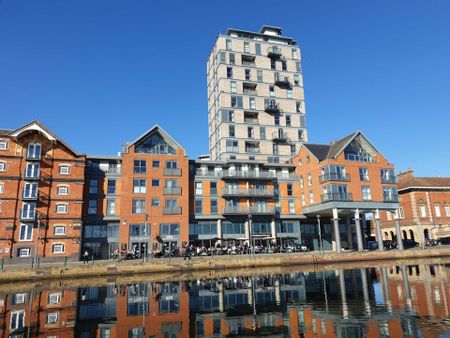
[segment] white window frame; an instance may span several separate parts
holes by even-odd
[[[9,142],[6,140],[0,140],[0,150],[8,150],[8,148]],[[3,145],[5,146],[2,146]]]
[[[13,311],[11,312],[10,325],[10,330],[13,331],[24,328],[25,320],[25,310],[19,310],[17,311]],[[19,316],[22,315],[21,318],[21,325],[19,321]],[[13,322],[17,323],[16,324],[13,328]],[[15,317],[15,320],[12,318]]]
[[[38,183],[36,183],[26,182],[24,186],[23,193],[23,198],[30,198],[37,197],[38,193]],[[29,194],[27,195],[25,195],[25,193],[27,190],[28,185],[30,187],[28,190]],[[32,193],[35,188],[35,195],[34,197]]]
[[[372,200],[371,191],[371,187],[369,186],[363,185],[365,186],[361,186],[362,200],[367,201],[368,201]],[[364,188],[368,188],[365,192]]]
[[[288,202],[289,214],[295,214],[296,210],[295,209],[295,201],[290,201]]]
[[[69,185],[58,185],[57,188],[57,195],[61,196],[65,196],[69,195]],[[66,193],[64,193],[63,194],[62,189],[66,189]]]
[[[6,161],[0,161],[0,172],[6,172],[7,166],[7,165]]]
[[[52,246],[52,254],[64,254],[65,252],[65,244],[63,243],[54,243]],[[58,246],[58,248],[61,247],[62,249],[62,251],[55,252],[57,251],[55,250]]]
[[[59,319],[59,312],[48,312],[46,318],[46,323],[49,324],[54,324],[58,323]]]
[[[436,217],[440,218],[441,216],[441,211],[440,206],[439,204],[435,204],[434,206],[435,212]]]
[[[14,296],[14,304],[16,305],[20,304],[24,304],[25,303],[27,294],[25,293],[16,293]]]
[[[54,225],[53,230],[53,234],[56,236],[62,236],[66,235],[66,227],[65,225],[57,224],[59,225]],[[58,231],[57,230],[57,229],[61,229],[63,230],[62,232]]]
[[[427,217],[427,214],[426,205],[422,204],[419,204],[419,217],[423,218]]]
[[[312,191],[310,191],[309,194],[309,202],[310,204],[314,204],[314,195]]]
[[[71,171],[71,166],[67,164],[60,164],[59,166],[58,173],[61,175],[70,175]],[[67,168],[67,172],[64,170],[63,169],[63,168]]]
[[[29,144],[26,151],[27,151],[26,156],[26,157],[39,158],[41,157],[42,153],[42,145],[39,143],[35,142]],[[36,146],[39,146],[39,154],[36,154]],[[30,153],[31,147],[33,147],[33,151],[31,152]],[[30,155],[31,153],[31,157]]]
[[[36,214],[36,203],[34,202],[23,202],[22,204],[21,213],[21,217],[25,218],[26,219],[34,219],[34,218]],[[27,209],[27,212],[25,213],[24,214],[23,210]],[[33,206],[35,207],[32,207]],[[33,212],[30,212],[31,211]]]
[[[21,242],[28,242],[33,240],[33,235],[34,231],[33,224],[31,224],[21,223],[19,227],[19,236],[18,241]],[[25,231],[25,238],[23,239],[21,239],[23,231]],[[31,232],[29,232],[29,227],[31,227]],[[28,235],[30,236],[27,236]]]
[[[67,203],[59,203],[57,204],[56,205],[56,214],[68,214],[68,211],[69,207]],[[61,210],[60,207],[64,207],[64,210]]]
[[[61,303],[62,293],[60,292],[56,293],[50,293],[48,297],[48,304],[59,304]]]
[[[0,194],[4,194],[4,183],[2,182],[0,182]]]
[[[446,217],[450,217],[450,205],[446,204],[444,207]]]
[[[29,248],[18,248],[18,257],[30,257],[31,255],[31,249]],[[26,251],[27,253],[26,255],[22,255],[22,250]]]
[[[134,179],[133,180],[133,193],[140,194],[145,194],[146,192],[147,181],[146,179],[136,178]],[[142,181],[144,181],[144,185],[142,187],[141,182]],[[139,184],[137,185],[134,183],[138,182]]]
[[[203,195],[203,182],[199,181],[195,182],[195,194],[196,196],[200,196]]]

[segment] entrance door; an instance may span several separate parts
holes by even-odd
[[[142,258],[147,252],[148,242],[132,242],[131,245],[131,250],[138,258]]]

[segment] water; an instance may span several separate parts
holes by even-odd
[[[196,276],[178,276],[176,280],[155,281],[156,276],[142,276],[56,282],[45,282],[40,285],[26,284],[0,285],[0,337],[103,337],[133,338],[142,337],[219,337],[234,336],[303,337],[450,337],[450,264],[441,263],[404,266],[395,265],[348,269],[344,266],[334,265],[332,270],[318,271],[304,271],[305,267],[273,268],[266,270],[254,270],[251,276],[248,271],[218,272],[213,280]]]

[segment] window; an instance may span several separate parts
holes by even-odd
[[[160,185],[160,180],[158,179],[152,179],[152,187],[159,187]]]
[[[19,310],[21,311],[12,311],[11,313],[10,326],[10,330],[12,331],[16,330],[20,330],[24,328],[25,312],[24,310]]]
[[[279,126],[280,124],[280,116],[279,114],[275,114],[274,117],[274,125]]]
[[[294,84],[295,86],[299,86],[299,76],[298,74],[294,74]]]
[[[25,183],[23,193],[23,198],[36,198],[38,193],[38,184],[36,183]]]
[[[202,195],[202,182],[195,182],[195,195]]]
[[[292,59],[296,60],[297,58],[298,60],[298,54],[297,49],[292,49]]]
[[[250,49],[249,42],[244,42],[244,53],[250,53]]]
[[[19,237],[19,241],[30,241],[32,240],[33,232],[33,225],[31,224],[21,224],[20,226]]]
[[[260,138],[261,140],[265,140],[266,138],[266,136],[265,127],[260,127]]]
[[[296,104],[296,112],[297,112],[301,113],[302,111],[302,103],[299,101],[297,101]]]
[[[25,178],[39,178],[39,173],[40,167],[39,163],[27,163],[25,173]]]
[[[54,324],[58,322],[58,318],[59,316],[58,312],[49,312],[51,313],[47,313],[47,324]]]
[[[152,201],[152,207],[158,207],[160,206],[160,202],[159,198],[153,198]]]
[[[210,195],[217,195],[217,182],[210,182]]]
[[[146,161],[144,160],[134,160],[134,173],[141,174],[146,173]]]
[[[229,136],[231,137],[235,137],[235,126],[233,125],[229,125]]]
[[[262,70],[257,70],[257,81],[259,82],[263,82],[263,74]]]
[[[6,162],[0,161],[0,171],[4,171],[2,172],[6,171]]]
[[[27,154],[27,158],[32,159],[40,159],[41,155],[41,145],[37,143],[33,143],[28,145]]]
[[[304,187],[304,183],[303,176],[300,176],[299,181],[300,179],[300,188],[303,189]]]
[[[94,179],[91,179],[89,185],[89,193],[92,194],[97,194],[98,192],[98,180]]]
[[[446,204],[444,207],[446,217],[450,217],[450,205]]]
[[[304,140],[304,131],[302,130],[298,130],[298,140],[300,141]]]
[[[244,107],[243,106],[242,100],[242,96],[231,96],[231,107],[240,108]]]
[[[314,196],[312,191],[310,191],[309,194],[309,200],[310,204],[314,204]]]
[[[295,144],[291,144],[290,147],[290,152],[291,156],[295,156],[296,154],[296,146]]]
[[[62,175],[70,175],[70,166],[68,165],[60,165],[59,168],[59,174]]]
[[[237,93],[237,89],[236,82],[234,81],[230,81],[230,92],[233,93]]]
[[[284,71],[288,70],[287,69],[287,64],[285,60],[282,60],[281,63],[283,72]]]
[[[275,89],[273,85],[270,85],[269,88],[269,96],[271,97],[275,97]]]
[[[12,301],[13,305],[25,304],[27,299],[27,294],[25,293],[16,293],[14,296]]]
[[[200,214],[202,213],[202,200],[195,200],[195,213]]]
[[[20,257],[29,257],[31,254],[31,249],[29,248],[18,248],[17,252],[17,256]]]
[[[69,186],[65,185],[58,185],[57,188],[57,195],[68,195],[69,193]]]
[[[249,100],[249,108],[252,109],[256,109],[256,101],[254,97],[250,97]]]
[[[305,196],[303,192],[301,195],[301,200],[302,206],[305,206],[306,205],[305,198]]]
[[[361,187],[362,191],[362,199],[365,200],[371,200],[371,191],[370,186],[363,186]]]
[[[249,69],[245,69],[245,80],[249,80],[247,81],[251,80],[251,70]]]
[[[141,214],[145,213],[145,199],[133,199],[132,202],[132,213],[135,214]]]
[[[287,98],[292,98],[292,90],[290,89],[286,89],[286,92]]]
[[[51,304],[60,304],[61,300],[61,293],[50,293],[48,297],[48,303]]]
[[[307,175],[307,180],[309,188],[311,185],[312,187],[312,176],[309,172]]]
[[[108,179],[107,193],[110,194],[115,194],[116,192],[116,180],[114,179]]]
[[[301,66],[300,62],[295,62],[296,69],[297,70],[295,71],[300,73],[301,71]]]
[[[226,112],[227,113],[226,118],[227,116],[227,120],[225,121],[230,122],[235,122],[234,113],[235,112],[231,110]]]
[[[273,153],[274,155],[278,155],[279,153],[279,147],[277,143],[273,143]]]
[[[146,193],[146,180],[144,179],[133,179],[133,192],[136,193]]]
[[[116,200],[114,199],[107,199],[107,210],[106,214],[109,216],[117,215],[116,214]]]
[[[97,214],[97,200],[93,199],[94,200],[89,200],[88,209],[88,214],[93,215]]]
[[[289,201],[288,205],[289,207],[289,213],[291,214],[295,214],[296,210],[295,212],[295,202],[293,201]]]
[[[3,194],[4,192],[4,183],[1,182],[0,185],[0,194]]]
[[[288,196],[292,196],[293,194],[293,188],[292,184],[287,184],[287,194]]]
[[[247,127],[247,137],[249,138],[253,138],[254,136],[253,130],[254,131],[253,127]]]
[[[220,52],[219,55],[219,62],[224,63],[225,63],[226,53],[224,52]]]
[[[441,217],[441,212],[440,207],[437,203],[434,207],[435,207],[435,213],[436,217]]]
[[[232,40],[230,39],[226,39],[226,48],[227,50],[231,50],[232,48]]]
[[[0,140],[0,150],[7,150],[8,148],[8,142],[4,140]]]
[[[152,167],[155,168],[159,168],[160,166],[160,161],[158,160],[153,160],[152,163]]]
[[[359,170],[360,181],[369,181],[369,179],[368,168],[366,167],[360,167]]]
[[[289,115],[285,115],[286,125],[287,126],[291,126],[291,116]]]
[[[61,243],[57,243],[59,244],[53,244],[52,247],[52,253],[55,254],[61,254],[65,252],[65,245]]]
[[[233,78],[233,68],[231,67],[227,67],[227,78]]]
[[[239,151],[238,142],[237,140],[226,140],[226,151],[229,152],[237,152]]]
[[[218,212],[218,207],[217,200],[211,200],[210,203],[210,210],[211,214],[217,214]]]
[[[271,59],[271,69],[274,70],[276,69],[276,61],[273,59]]]
[[[397,202],[398,198],[397,189],[396,187],[383,187],[383,195],[384,201],[393,202]]]
[[[229,63],[233,65],[235,64],[235,54],[233,53],[229,53]]]
[[[427,216],[426,207],[426,206],[422,204],[423,205],[419,205],[419,213],[420,217],[425,217]]]
[[[160,224],[160,235],[163,236],[178,236],[179,234],[179,224]]]
[[[21,217],[23,219],[33,219],[35,215],[36,203],[24,203],[22,204]]]
[[[55,225],[54,228],[54,235],[61,236],[61,235],[65,235],[66,233],[66,227],[63,225]]]

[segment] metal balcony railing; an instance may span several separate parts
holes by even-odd
[[[331,173],[326,173],[324,174],[319,176],[319,180],[321,184],[322,183],[330,181],[341,181],[346,182],[351,181],[351,177],[349,174],[335,173],[329,172]]]
[[[393,176],[387,177],[383,177],[382,175],[381,179],[381,183],[384,184],[396,184],[397,182],[397,177]]]
[[[279,112],[281,111],[279,105],[279,104],[274,101],[269,101],[267,102],[266,102],[264,107],[264,111],[268,113],[274,113]]]
[[[270,58],[280,58],[282,56],[282,52],[280,48],[276,47],[269,47],[267,50],[267,56]]]
[[[327,193],[321,195],[321,200],[322,202],[333,201],[352,201],[352,197],[351,193]]]
[[[392,196],[384,195],[383,197],[383,201],[386,202],[391,202],[395,203],[399,202],[399,199],[397,195]]]
[[[244,189],[228,188],[224,188],[222,191],[222,196],[243,196],[248,197],[246,196],[255,197],[273,197],[274,195],[274,190],[272,189],[266,189],[256,188]]]
[[[182,208],[178,206],[174,207],[164,207],[163,210],[163,214],[166,215],[180,215],[182,210]]]
[[[214,171],[208,170],[196,170],[195,176],[204,177],[222,177],[223,173],[223,172]]]
[[[180,195],[181,193],[181,188],[179,187],[164,187],[164,194],[167,195]]]
[[[247,215],[251,214],[252,215],[270,215],[275,214],[275,208],[271,206],[254,206],[250,207],[246,206],[227,206],[222,209],[224,215]]]
[[[181,176],[182,172],[183,171],[179,168],[164,168],[163,173],[164,176]]]
[[[287,142],[289,140],[288,135],[286,132],[281,131],[277,131],[272,133],[272,140],[275,142]]]
[[[239,170],[237,171],[233,171],[227,170],[229,171],[223,171],[222,178],[225,179],[232,179],[236,178],[241,179],[239,178],[246,179],[259,179],[270,180],[275,179],[275,177],[273,173],[268,171],[257,171],[253,170],[243,171]]]
[[[280,74],[276,73],[275,76],[275,81],[274,79],[275,85],[276,85],[283,88],[290,87],[291,85],[290,81],[288,76],[281,76]]]

